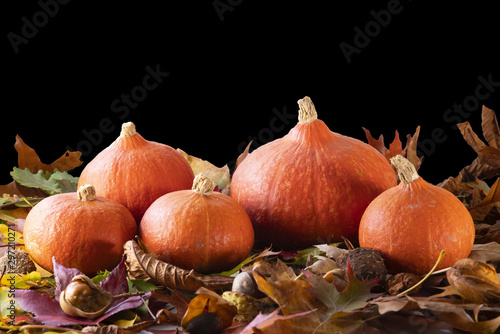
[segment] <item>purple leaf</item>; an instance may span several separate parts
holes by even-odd
[[[56,301],[59,301],[59,297],[61,292],[65,290],[69,283],[71,283],[72,278],[78,275],[83,275],[78,269],[72,268],[68,268],[58,263],[54,256],[51,261],[53,261],[54,275],[56,283],[56,288],[54,292],[55,297]]]
[[[102,289],[112,294],[112,295],[116,295],[121,294],[127,292],[129,288],[128,283],[126,278],[127,274],[125,263],[125,258],[123,255],[122,260],[118,266],[113,269],[99,285]]]
[[[17,304],[23,309],[36,315],[35,320],[50,326],[75,325],[95,325],[98,323],[94,320],[81,318],[67,315],[60,307],[59,302],[46,296],[32,290],[16,290],[15,295]]]
[[[119,300],[115,300],[112,305],[101,317],[96,320],[96,322],[100,322],[114,314],[124,310],[130,309],[138,307],[142,305],[146,299],[150,298],[151,294],[150,291],[142,296],[135,296],[126,298],[125,300],[121,298]]]

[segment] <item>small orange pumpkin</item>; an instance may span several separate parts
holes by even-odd
[[[94,185],[99,195],[120,202],[128,208],[138,223],[146,210],[157,198],[169,192],[191,188],[194,176],[189,164],[181,154],[168,145],[145,140],[137,131],[133,122],[123,123],[120,136],[107,148],[102,151],[90,162],[86,166],[82,172],[79,181],[79,185],[88,183]]]
[[[372,200],[383,191],[396,185],[396,177],[389,163],[376,149],[356,139],[332,132],[323,121],[319,120],[314,105],[308,96],[299,101],[299,122],[287,135],[260,147],[247,156],[235,170],[231,185],[231,196],[245,208],[253,223],[257,239],[272,244],[275,248],[298,249],[321,243],[329,243],[342,240],[342,236],[352,240],[357,238],[359,221],[365,209]]]
[[[389,270],[393,272],[412,272],[418,274],[425,274],[433,267],[442,249],[447,253],[436,269],[451,267],[457,260],[468,257],[474,243],[475,231],[473,220],[466,207],[450,192],[427,182],[418,175],[413,164],[401,156],[391,157],[391,162],[396,169],[401,182],[398,186],[390,189],[381,194],[368,206],[361,219],[359,231],[359,242],[361,247],[369,247],[381,253],[385,260]]]
[[[134,238],[137,232],[137,225],[132,215],[126,207],[116,201],[96,196],[95,188],[90,185],[82,185],[76,193],[68,193],[55,195],[45,198],[30,211],[26,219],[23,232],[26,249],[34,261],[46,270],[53,271],[52,257],[54,256],[57,261],[67,267],[76,268],[88,276],[92,276],[101,270],[111,270],[121,262],[125,242]]]
[[[194,180],[192,190],[172,192],[157,199],[144,214],[139,227],[139,236],[150,251],[157,254],[161,260],[185,269],[193,269],[202,274],[219,272],[230,269],[245,259],[251,251],[254,240],[254,233],[250,219],[242,207],[227,195],[214,191],[215,183],[203,174],[199,174]]]

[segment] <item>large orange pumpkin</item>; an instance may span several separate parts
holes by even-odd
[[[412,163],[401,156],[396,156],[390,160],[396,168],[401,181],[399,185],[384,192],[375,199],[368,207],[362,217],[359,230],[359,242],[361,247],[369,247],[381,253],[390,271],[395,272],[412,272],[418,274],[424,274],[431,270],[437,259],[441,250],[445,250],[446,254],[437,269],[451,267],[457,260],[468,257],[474,242],[475,232],[473,220],[466,207],[450,192],[427,182],[418,175]]]
[[[213,191],[215,184],[206,176],[199,174],[194,181],[192,190],[177,191],[165,195],[156,200],[145,213],[139,227],[139,235],[146,246],[162,260],[185,269],[192,269],[201,273],[214,273],[230,269],[246,258],[252,249],[254,238],[253,228],[248,216],[242,207],[227,195]]]
[[[123,123],[121,134],[112,144],[97,155],[82,171],[79,181],[79,185],[88,183],[93,185],[99,195],[118,201],[128,208],[138,223],[146,210],[157,198],[169,192],[191,188],[194,177],[193,171],[184,157],[170,146],[155,142],[145,140],[137,131],[133,122]]]
[[[137,232],[137,225],[132,215],[125,206],[115,201],[100,197],[96,197],[95,188],[89,185],[84,185],[79,188],[77,193],[68,193],[55,195],[45,198],[30,211],[26,219],[23,232],[26,249],[34,261],[47,270],[53,271],[52,257],[54,256],[57,261],[67,267],[76,268],[88,276],[92,276],[101,270],[112,270],[121,260],[125,242],[134,238]]]
[[[341,241],[343,236],[349,239],[357,239],[359,221],[367,205],[378,195],[385,190],[396,185],[396,177],[388,161],[374,148],[356,139],[331,132],[325,123],[317,118],[317,113],[310,99],[306,97],[299,101],[299,122],[287,135],[260,147],[247,156],[234,172],[231,187],[231,196],[245,208],[252,221],[257,239],[273,244],[276,248],[295,249],[322,243]]]

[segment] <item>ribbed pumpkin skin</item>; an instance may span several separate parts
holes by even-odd
[[[137,232],[137,225],[131,213],[121,204],[111,200],[100,197],[90,202],[83,202],[78,199],[76,193],[68,193],[50,196],[38,203],[29,213],[26,219],[23,232],[26,249],[35,262],[47,270],[53,272],[52,255],[60,263],[69,268],[76,268],[88,276],[92,277],[100,270],[112,270],[121,260],[125,242],[134,238]]]
[[[317,119],[311,122],[300,122],[285,136],[260,147],[247,156],[237,168],[233,176],[231,186],[231,196],[244,207],[252,221],[257,239],[272,244],[275,248],[298,249],[317,244],[341,241],[343,236],[353,241],[357,239],[359,222],[364,210],[373,199],[385,190],[396,185],[396,176],[387,160],[375,149],[359,140],[331,132],[323,121]]]
[[[133,137],[119,137],[112,144],[97,155],[82,171],[79,181],[79,186],[83,184],[92,184],[100,196],[116,200],[127,207],[139,223],[146,209],[159,197],[169,192],[191,188],[194,177],[193,171],[183,156],[172,147],[159,143],[145,140],[140,134],[136,133]]]
[[[208,196],[198,194],[191,190],[187,190],[169,193],[157,199],[145,213],[139,227],[139,234],[141,238],[151,251],[159,255],[159,259],[185,269],[193,269],[200,273],[213,273],[231,269],[246,258],[252,249],[254,238],[254,233],[250,220],[242,207],[228,196],[220,193],[214,192]]]
[[[388,190],[376,198],[367,208],[361,220],[359,232],[359,238],[360,246],[372,248],[382,254],[389,269],[393,272],[412,272],[418,274],[424,274],[430,271],[436,261],[441,250],[445,250],[446,254],[437,269],[441,269],[452,266],[457,260],[468,257],[473,245],[475,234],[473,219],[464,205],[451,193],[446,190],[426,182],[421,177],[416,180],[407,184],[402,183],[398,186]]]

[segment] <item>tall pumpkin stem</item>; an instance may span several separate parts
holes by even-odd
[[[399,180],[405,184],[411,183],[419,178],[419,175],[418,175],[414,165],[408,160],[401,155],[397,155],[390,159],[391,164],[396,170]]]
[[[298,115],[299,122],[311,122],[317,119],[317,113],[314,104],[313,104],[311,99],[307,96],[306,96],[302,99],[298,100],[299,110],[299,117]]]
[[[136,133],[136,128],[133,122],[127,122],[122,124],[122,127],[120,135],[121,137],[125,138],[134,136]]]
[[[80,186],[78,190],[77,191],[78,198],[80,201],[87,202],[92,201],[96,199],[96,192],[95,187],[89,184],[85,184],[85,185]]]
[[[193,190],[198,194],[207,196],[212,194],[214,189],[215,189],[215,183],[210,179],[202,173],[199,173],[194,179],[192,189]]]

